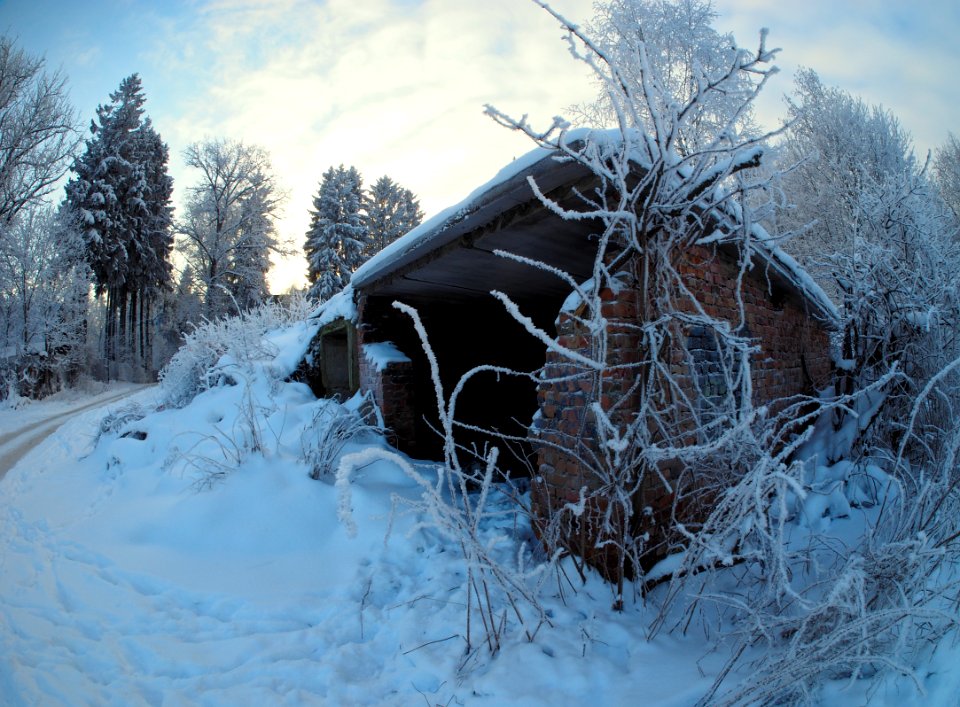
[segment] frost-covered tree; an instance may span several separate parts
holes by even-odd
[[[711,0],[613,0],[595,4],[596,14],[587,29],[596,45],[606,58],[619,64],[622,89],[637,97],[647,96],[659,102],[646,107],[643,100],[636,101],[639,110],[625,113],[618,109],[618,99],[603,82],[599,82],[599,93],[595,102],[575,107],[578,121],[589,126],[617,125],[625,119],[637,123],[631,126],[652,134],[663,130],[663,118],[675,123],[677,130],[672,136],[672,148],[682,155],[696,151],[725,133],[727,141],[735,141],[738,134],[755,133],[749,98],[759,77],[748,72],[730,74],[738,59],[738,48],[732,35],[719,33],[714,26],[717,13]],[[639,41],[646,49],[642,62],[633,51]],[[723,91],[702,90],[723,83]]]
[[[3,387],[0,396],[12,392],[31,397],[52,392],[73,379],[82,367],[85,351],[87,301],[90,279],[89,269],[84,261],[84,245],[80,236],[58,210],[47,204],[27,204],[12,222],[0,227],[0,344],[5,352],[2,363]]]
[[[3,365],[6,391],[33,396],[50,392],[76,374],[83,351],[87,278],[74,232],[45,201],[69,167],[79,141],[75,111],[69,103],[65,78],[60,72],[46,73],[44,60],[27,55],[9,36],[0,37],[0,330],[4,352]]]
[[[951,133],[946,143],[936,150],[934,165],[934,172],[941,197],[951,210],[956,221],[960,224],[960,142],[955,135]]]
[[[850,248],[859,225],[858,214],[861,207],[861,196],[866,189],[878,187],[895,175],[902,175],[917,170],[909,136],[892,113],[880,107],[872,107],[841,89],[825,86],[814,71],[805,68],[797,73],[795,90],[788,103],[790,126],[780,145],[780,162],[791,171],[783,177],[783,187],[791,206],[779,215],[778,225],[781,230],[798,233],[787,245],[809,269],[818,273],[826,264],[823,255]]]
[[[363,254],[364,261],[376,253],[421,223],[423,216],[418,200],[410,190],[402,187],[387,176],[381,176],[365,194],[363,222],[366,228],[366,236]]]
[[[279,252],[280,246],[275,236],[274,220],[283,198],[275,179],[267,152],[261,147],[231,140],[215,139],[193,144],[183,153],[187,164],[200,171],[200,179],[189,190],[185,213],[177,225],[180,249],[192,269],[193,276],[202,284],[207,317],[211,318],[245,309],[263,301],[267,294],[265,278],[271,252]]]
[[[362,178],[355,167],[346,168],[342,164],[338,167],[331,167],[324,173],[317,193],[314,198],[310,224],[304,248],[308,264],[308,279],[311,284],[310,296],[324,302],[338,292],[348,283],[351,275],[364,260],[364,246],[367,234],[362,211],[363,203]]]
[[[145,97],[139,75],[133,74],[122,81],[118,90],[110,95],[110,103],[99,106],[84,153],[73,163],[74,176],[66,186],[67,202],[86,245],[86,257],[94,275],[97,294],[107,296],[104,339],[104,356],[108,363],[126,361],[148,370],[152,367],[150,309],[162,289],[170,284],[169,255],[172,247],[171,218],[172,179],[167,172],[168,150],[144,112]]]
[[[892,365],[904,366],[912,379],[921,382],[943,364],[944,350],[932,358],[928,347],[931,323],[957,322],[952,284],[956,270],[951,233],[956,229],[948,219],[926,170],[914,157],[911,138],[889,110],[870,106],[842,89],[824,86],[815,72],[803,69],[796,78],[796,89],[789,103],[791,124],[781,145],[782,185],[789,206],[778,215],[777,225],[783,232],[797,234],[786,244],[840,302],[844,314],[843,361],[845,393],[882,376]],[[933,367],[923,372],[916,367],[919,362]]]
[[[10,223],[21,208],[30,203],[37,202],[52,191],[69,167],[79,140],[76,114],[68,99],[65,77],[58,71],[46,73],[44,59],[31,56],[18,47],[13,39],[7,36],[0,36],[0,221]]]
[[[240,310],[247,310],[264,302],[270,295],[267,283],[267,274],[271,266],[270,253],[279,251],[274,222],[263,203],[264,193],[258,192],[244,204],[248,212],[243,229],[240,234],[240,244],[234,252],[231,270],[227,277],[227,286]]]
[[[149,371],[155,370],[152,341],[154,335],[155,305],[165,291],[170,289],[172,269],[170,260],[174,244],[172,199],[173,181],[167,171],[170,150],[153,127],[150,117],[145,117],[134,141],[143,176],[144,192],[143,207],[139,216],[138,237],[132,242],[130,265],[131,278],[133,285],[130,289],[127,318],[129,322],[127,344],[136,362]],[[121,317],[121,339],[124,330],[123,317]]]

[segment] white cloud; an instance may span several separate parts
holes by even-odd
[[[308,224],[308,211],[321,174],[330,164],[356,164],[369,182],[386,173],[418,194],[428,215],[456,201],[532,145],[481,115],[484,102],[548,122],[558,110],[593,93],[583,73],[567,54],[553,19],[534,6],[512,0],[489,0],[483,3],[430,0],[417,4],[382,0],[332,0],[322,3],[291,0],[287,2],[218,2],[205,5],[189,27],[171,27],[164,54],[175,44],[185,48],[169,65],[197,78],[183,84],[191,96],[168,121],[164,136],[176,150],[202,136],[223,135],[261,144],[270,151],[276,171],[291,194],[281,232],[299,245]],[[277,288],[300,276],[302,260],[295,259],[273,278]],[[569,0],[563,9],[579,20],[589,17],[590,0]],[[178,167],[176,177],[189,183],[194,177]]]
[[[881,104],[896,115],[913,136],[920,155],[944,142],[948,132],[960,124],[960,84],[953,80],[960,72],[960,54],[955,47],[960,21],[960,7],[952,0],[928,0],[922,3],[905,3],[900,0],[807,0],[801,5],[754,0],[715,0],[721,16],[717,25],[732,30],[740,43],[750,47],[760,27],[770,27],[770,45],[783,48],[777,62],[784,75],[770,84],[770,88],[760,102],[761,115],[771,126],[786,113],[781,97],[793,89],[792,75],[799,66],[814,69],[826,83],[851,92],[871,104]]]

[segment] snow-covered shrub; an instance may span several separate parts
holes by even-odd
[[[414,468],[406,457],[389,449],[370,447],[365,450],[343,457],[337,472],[336,484],[340,492],[340,517],[351,533],[356,531],[350,510],[350,480],[356,469],[379,460],[391,461],[421,488],[420,498],[416,500],[398,496],[394,497],[395,511],[408,512],[421,519],[415,529],[429,529],[437,532],[460,549],[464,560],[465,628],[466,656],[471,657],[481,642],[491,654],[496,654],[511,633],[518,629],[527,640],[533,641],[542,627],[552,623],[539,598],[544,580],[549,577],[549,564],[536,560],[531,548],[522,543],[515,551],[516,539],[498,529],[495,520],[504,518],[508,527],[516,525],[517,504],[509,494],[503,495],[494,480],[498,471],[496,450],[491,451],[485,466],[466,471],[441,464],[433,467],[437,477],[432,482],[421,469]]]
[[[202,490],[211,488],[241,466],[253,452],[261,452],[263,448],[257,421],[241,415],[234,419],[234,424],[227,430],[215,425],[211,433],[195,433],[193,443],[190,447],[177,453],[176,458],[183,463],[183,468],[195,474],[195,487]]]
[[[894,381],[904,378],[896,370],[849,396],[833,399],[808,440],[800,439],[793,464],[789,455],[764,453],[777,445],[756,445],[761,455],[738,484],[724,493],[699,533],[691,534],[688,549],[672,566],[678,570],[663,597],[661,613],[651,629],[657,632],[675,604],[687,605],[682,613],[684,622],[706,603],[727,614],[728,636],[740,645],[702,704],[784,704],[812,700],[825,680],[885,680],[892,675],[905,676],[922,691],[922,661],[944,637],[960,628],[955,609],[960,581],[956,569],[960,564],[960,431],[955,423],[960,359],[955,359],[929,380],[885,438],[873,429],[871,446],[861,445],[859,457],[852,455],[855,434],[837,434],[830,423],[841,416],[877,425],[879,403]],[[725,591],[723,572],[710,564],[711,558],[720,565],[739,564],[737,585]],[[749,666],[750,681],[720,686],[740,661]],[[827,466],[821,463],[844,455],[852,457]],[[908,399],[901,391],[899,405]]]
[[[371,423],[356,405],[338,403],[331,401],[327,401],[319,407],[309,424],[305,426],[301,435],[302,457],[310,467],[310,478],[333,481],[340,459],[347,445],[352,442],[370,441],[373,437],[381,438],[386,430],[380,425]]]
[[[98,444],[100,439],[104,436],[118,435],[126,431],[130,424],[142,420],[148,412],[140,403],[132,402],[112,409],[101,419],[94,445]]]
[[[255,361],[271,357],[277,353],[273,345],[263,339],[267,332],[306,320],[314,306],[302,296],[295,296],[284,304],[268,302],[237,315],[205,321],[184,336],[184,344],[160,373],[160,385],[167,405],[183,407],[199,393],[221,384],[235,383],[231,372],[237,366],[249,366]]]
[[[274,430],[267,421],[279,412],[277,400],[282,381],[290,375],[304,352],[317,326],[308,319],[315,307],[300,295],[285,303],[266,303],[236,316],[206,321],[186,336],[184,344],[161,373],[162,407],[182,408],[192,403],[200,393],[222,386],[229,387],[231,391],[218,399],[229,401],[230,410],[211,412],[209,424],[195,431],[184,433],[168,463],[182,463],[185,468],[197,473],[199,487],[208,487],[244,463],[251,454],[265,452],[282,433],[282,426]]]
[[[916,393],[957,354],[960,307],[957,286],[960,257],[956,222],[931,180],[928,167],[915,158],[909,134],[889,110],[867,104],[845,91],[824,85],[814,71],[801,70],[790,106],[791,125],[783,137],[781,155],[786,169],[781,179],[787,208],[777,213],[777,226],[783,234],[797,233],[787,244],[838,300],[843,320],[838,392],[848,396],[884,377],[895,366],[902,375],[891,380],[877,400],[871,402],[868,417],[851,424],[850,417],[863,418],[866,405],[856,405],[851,415],[838,408],[834,428],[858,427],[853,451],[868,453],[875,442],[882,448],[900,436],[898,421],[908,414]]]
[[[710,584],[703,582],[705,597],[730,608],[735,618],[730,638],[738,638],[741,649],[731,658],[729,668],[745,655],[750,655],[750,680],[719,690],[725,669],[702,705],[783,704],[811,701],[825,680],[883,680],[892,675],[907,677],[922,694],[923,662],[944,638],[960,629],[955,607],[960,588],[957,568],[960,563],[960,433],[954,426],[928,447],[933,453],[919,468],[900,460],[886,460],[892,472],[884,475],[875,465],[866,469],[872,486],[880,482],[875,513],[865,513],[862,533],[846,540],[814,532],[806,545],[783,543],[779,569],[757,564],[747,570],[754,581],[739,583],[737,593],[708,595]],[[772,568],[790,573],[778,583],[791,591],[779,597],[763,596],[757,589],[770,580]],[[841,462],[840,482],[856,480],[856,465]]]
[[[20,395],[14,382],[4,372],[0,371],[0,409],[18,409],[29,403],[30,399]]]

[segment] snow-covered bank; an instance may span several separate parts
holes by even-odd
[[[329,472],[312,481],[305,453],[333,414],[349,414],[349,407],[315,399],[304,384],[284,382],[317,325],[300,324],[270,334],[244,357],[230,351],[213,362],[203,390],[179,408],[151,389],[120,405],[77,415],[12,470],[0,485],[0,704],[192,705],[334,704],[605,705],[693,705],[707,692],[734,647],[706,640],[698,625],[684,636],[662,633],[649,642],[645,637],[659,599],[630,601],[622,614],[611,610],[611,589],[592,574],[583,585],[571,563],[545,584],[540,597],[550,621],[530,643],[515,626],[506,632],[501,651],[492,658],[483,646],[466,654],[465,569],[459,547],[410,514],[397,516],[386,541],[395,496],[417,499],[421,489],[389,461],[377,461],[353,472],[349,494],[357,533],[352,537],[337,518],[341,500]],[[828,684],[824,699],[827,704],[921,704],[958,694],[957,649],[944,645],[931,657],[924,699],[906,679],[869,694],[870,682]],[[506,538],[501,551],[505,562],[532,538],[526,523],[502,516],[481,527],[482,539]],[[378,436],[362,435],[345,445],[345,452],[386,446]],[[864,515],[823,522],[838,531],[858,532]],[[727,686],[751,680],[746,671],[730,676]],[[418,464],[426,479],[434,478],[430,464]],[[712,633],[723,621],[706,617]],[[499,496],[490,502],[508,508]]]
[[[645,644],[641,624],[608,612],[608,590],[598,583],[586,590],[596,601],[550,602],[555,623],[564,628],[532,644],[515,639],[493,663],[480,652],[463,669],[464,600],[462,566],[455,551],[426,530],[406,535],[412,518],[400,519],[388,544],[383,543],[393,493],[413,493],[413,485],[386,462],[359,471],[352,495],[359,535],[349,539],[336,516],[337,500],[333,485],[310,480],[305,466],[294,459],[303,422],[319,404],[295,384],[276,397],[283,412],[270,425],[280,433],[269,457],[254,455],[207,491],[196,488],[197,475],[164,452],[230,409],[232,387],[204,393],[188,410],[162,411],[135,425],[147,439],[114,436],[88,455],[99,421],[95,413],[69,423],[11,474],[0,498],[0,542],[2,546],[0,694],[6,704],[414,704],[425,694],[432,703],[509,704],[571,704],[601,694],[603,704],[625,703],[642,677],[659,679],[645,690],[659,704],[690,704],[708,683],[683,656],[690,648],[672,639]]]

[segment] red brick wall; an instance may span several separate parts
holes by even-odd
[[[811,393],[826,386],[830,379],[832,367],[828,332],[816,319],[805,312],[804,303],[795,293],[777,292],[778,288],[769,282],[761,265],[756,265],[743,281],[742,295],[748,331],[761,347],[761,351],[753,359],[753,403],[758,405],[796,394]],[[729,254],[715,253],[706,247],[691,248],[685,255],[685,261],[677,266],[688,288],[700,294],[700,300],[707,314],[733,322],[740,321],[733,285],[736,281],[738,265]]]
[[[597,479],[566,449],[585,454],[596,447],[592,418],[586,408],[596,399],[607,412],[620,401],[612,420],[623,425],[638,408],[639,401],[631,389],[638,369],[607,370],[602,376],[571,365],[555,352],[547,352],[546,381],[538,387],[541,414],[536,435],[546,443],[538,449],[539,475],[533,483],[535,513],[543,520],[565,504],[577,502],[583,486],[589,493],[597,489]],[[752,362],[753,403],[760,406],[795,394],[813,394],[828,383],[831,373],[829,332],[804,311],[804,302],[791,292],[776,290],[757,265],[744,279],[741,291],[747,331],[760,347]],[[739,264],[732,255],[702,247],[690,249],[676,265],[686,287],[696,293],[706,314],[737,324],[741,321],[735,291]],[[609,323],[608,363],[636,363],[639,358],[639,334],[630,327],[642,318],[642,291],[626,288],[617,292],[601,291],[602,313]],[[652,522],[662,523],[669,515],[673,500],[656,474],[649,474],[633,506],[639,513],[646,511]],[[572,519],[573,526],[563,529],[564,543],[595,564],[604,564],[607,552],[594,552],[595,540],[583,519]],[[591,344],[568,314],[561,314],[558,324],[559,341],[565,347],[587,353]],[[693,395],[691,366],[678,347],[669,358],[671,373],[688,395]],[[690,429],[689,411],[681,405],[671,412],[676,430]],[[667,463],[659,471],[675,486],[681,465]],[[677,331],[676,336],[690,337],[691,331]],[[566,381],[550,381],[559,376],[570,376]],[[594,507],[592,513],[603,513],[603,507]],[[654,549],[654,554],[662,554],[663,547]]]
[[[412,362],[390,362],[381,371],[364,356],[363,345],[381,341],[370,324],[364,323],[363,316],[366,298],[360,295],[358,305],[358,321],[361,322],[357,334],[357,356],[359,367],[359,386],[361,390],[371,392],[383,416],[385,425],[395,437],[395,441],[400,449],[411,451],[415,442],[415,408],[413,404],[414,386]]]

